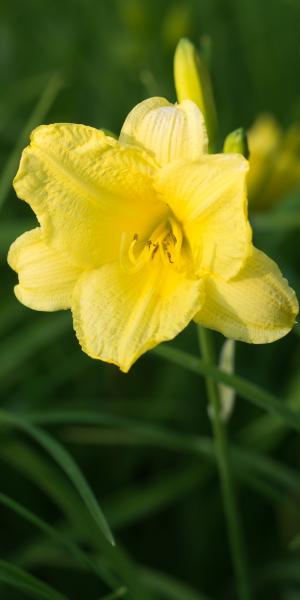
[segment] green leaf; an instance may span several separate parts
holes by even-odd
[[[126,527],[131,524],[135,523],[151,514],[164,509],[171,503],[176,501],[180,498],[186,496],[206,479],[208,472],[207,465],[203,464],[177,469],[173,474],[165,474],[160,479],[152,481],[146,485],[132,486],[127,490],[123,490],[108,498],[106,502],[106,513],[115,530]]]
[[[24,315],[23,308],[21,304],[17,302],[11,302],[11,297],[6,304],[2,303],[0,314],[0,331],[1,339],[3,339],[4,334],[8,333],[10,336],[12,328],[22,321]]]
[[[26,433],[48,452],[59,465],[73,484],[77,490],[90,513],[99,529],[106,539],[114,546],[114,540],[112,534],[100,507],[93,493],[81,472],[71,456],[58,442],[47,433],[42,430],[35,427],[25,420],[4,411],[0,411],[0,424],[16,427]]]
[[[23,220],[17,219],[1,219],[0,226],[0,249],[1,253],[6,253],[11,243],[19,236],[25,231],[29,230],[36,227],[36,221],[34,216],[30,219]]]
[[[265,587],[266,584],[272,583],[281,584],[287,582],[290,584],[300,584],[300,571],[299,567],[300,563],[299,558],[290,557],[289,559],[276,560],[273,562],[263,566],[258,572],[256,577],[257,583],[257,587],[260,588]],[[297,598],[300,596],[298,594]]]
[[[49,463],[49,455],[40,456],[24,443],[8,443],[7,437],[0,450],[0,458],[18,470],[47,494],[64,513],[71,524],[71,529],[70,533],[75,539],[91,546],[101,558],[100,566],[105,567],[107,585],[115,588],[123,582],[128,586],[133,600],[138,600],[142,598],[146,600],[153,600],[140,580],[137,567],[123,549],[119,546],[111,546],[103,536],[99,534],[90,512],[86,511],[81,499],[68,479],[62,477],[63,473],[56,468],[56,463]]]
[[[40,97],[36,105],[24,127],[13,150],[9,156],[0,176],[1,183],[0,194],[0,209],[3,205],[12,183],[12,181],[17,169],[21,151],[27,143],[30,132],[38,125],[42,122],[54,101],[63,84],[61,79],[56,73],[50,80],[44,91]]]
[[[300,547],[300,533],[298,533],[289,544],[289,548],[294,551],[299,549]]]
[[[151,425],[135,420],[91,411],[73,410],[65,411],[46,411],[27,414],[28,419],[40,424],[54,424],[58,425],[76,423],[89,425],[94,428],[98,425],[113,427],[120,431],[126,430],[127,434],[126,444],[128,441],[128,436],[131,435],[133,444],[153,445],[173,451],[205,457],[210,463],[215,463],[215,453],[213,444],[211,439],[190,434],[189,435],[178,433],[156,425]],[[278,489],[288,490],[290,494],[300,494],[300,475],[295,471],[260,453],[249,450],[235,444],[230,447],[236,475],[242,480],[248,481],[251,474],[256,476],[262,482],[269,482]],[[258,486],[258,491],[262,491],[268,495],[269,489]],[[96,440],[94,431],[94,437],[90,442],[95,444]],[[101,430],[98,435],[101,441]],[[251,487],[254,481],[252,476],[251,481]]]
[[[200,593],[195,591],[188,585],[178,581],[178,580],[165,574],[152,569],[143,569],[143,576],[149,587],[161,597],[167,600],[208,600],[208,597]]]
[[[30,597],[40,600],[66,600],[66,597],[51,587],[32,575],[23,570],[18,568],[6,561],[0,559],[0,581],[5,584],[20,590]]]
[[[27,75],[16,78],[8,86],[4,86],[1,91],[0,106],[0,134],[5,131],[7,131],[8,123],[10,119],[14,120],[14,116],[21,113],[24,107],[25,103],[31,102],[35,102],[37,97],[41,96],[42,91],[53,76],[53,68],[52,71],[44,72],[33,75]]]
[[[120,587],[112,593],[108,595],[103,596],[98,600],[116,600],[120,598],[124,598],[124,597],[127,593],[127,589],[124,587]]]
[[[237,375],[227,373],[213,366],[206,364],[205,361],[171,346],[172,345],[162,344],[156,348],[152,352],[196,374],[208,376],[215,381],[233,388],[240,396],[254,404],[256,406],[274,415],[278,416],[292,429],[300,433],[300,415],[288,407],[285,402],[278,399],[270,393],[251,383]]]
[[[272,212],[268,211],[267,214],[256,214],[252,216],[251,221],[253,225],[256,230],[265,232],[274,231],[291,231],[300,228],[300,213],[299,209],[296,211],[292,211],[287,213],[279,212]]]
[[[240,431],[238,436],[241,441],[258,449],[270,452],[273,449],[280,444],[289,433],[289,427],[285,424],[280,417],[268,414],[264,414],[253,420]],[[285,402],[289,408],[299,413],[300,403],[300,371],[296,369],[288,383]],[[295,365],[299,359],[299,352],[295,358]],[[295,332],[298,330],[295,327]]]
[[[7,339],[0,344],[0,354],[1,358],[0,365],[0,379],[3,379],[16,370],[24,362],[37,352],[64,333],[70,326],[70,321],[67,314],[58,314],[49,316],[46,315],[42,318],[37,318],[34,323],[29,323],[20,328]]]
[[[0,449],[0,459],[5,461],[10,467],[16,469],[25,477],[31,481],[41,489],[63,512],[71,523],[84,528],[84,515],[90,516],[85,510],[81,500],[70,481],[66,479],[64,474],[48,455],[37,453],[35,448],[33,449],[25,442],[10,440],[5,437]],[[94,520],[91,521],[94,527]]]
[[[74,542],[65,535],[63,535],[29,510],[13,499],[2,493],[0,493],[0,503],[16,513],[22,518],[44,533],[59,545],[63,547],[76,558],[78,562],[83,564],[88,569],[95,573],[101,580],[108,581],[107,575],[106,571],[99,567],[96,561],[93,562]]]

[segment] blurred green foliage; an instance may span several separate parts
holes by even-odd
[[[0,361],[1,432],[0,441],[1,487],[0,505],[0,597],[6,600],[18,600],[25,597],[83,599],[113,598],[198,600],[234,598],[233,576],[206,407],[205,388],[201,377],[152,353],[142,357],[127,376],[114,367],[94,361],[83,354],[74,336],[69,313],[39,314],[19,305],[13,294],[14,276],[4,260],[9,246],[18,234],[35,225],[30,208],[16,199],[10,184],[31,127],[43,122],[80,122],[118,132],[128,111],[140,100],[156,94],[175,100],[172,72],[173,53],[179,37],[185,35],[203,46],[210,65],[220,122],[219,150],[228,132],[241,126],[248,128],[259,113],[269,110],[285,126],[300,119],[299,34],[300,0],[26,0],[2,0],[0,7],[0,235],[1,268]],[[246,535],[255,598],[293,600],[300,597],[300,552],[288,547],[300,529],[300,435],[291,431],[278,419],[237,398],[229,429],[234,444],[233,459]],[[236,344],[236,371],[271,391],[298,411],[300,406],[299,334],[297,330],[272,346],[256,347]],[[295,289],[300,293],[300,193],[298,189],[268,214],[253,218],[256,244],[277,260]],[[102,538],[67,469],[63,449],[74,458],[99,501],[118,542],[115,550]],[[58,444],[58,462],[31,429],[21,428],[3,416],[8,414],[43,427]],[[184,451],[182,444],[163,438],[164,427],[186,437],[201,436],[199,452]],[[198,354],[196,334],[191,325],[175,342],[176,347]],[[55,420],[47,419],[50,410],[63,411]],[[216,335],[219,349],[223,339]],[[110,597],[110,588],[118,591]]]

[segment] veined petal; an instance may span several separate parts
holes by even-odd
[[[201,274],[207,272],[216,274],[226,279],[235,276],[241,268],[251,251],[251,230],[247,216],[246,175],[248,168],[248,162],[239,154],[220,154],[218,155],[205,155],[200,160],[193,162],[182,161],[165,167],[157,173],[156,186],[158,193],[163,201],[167,202],[177,218],[183,225],[184,230],[190,244],[194,258],[196,270]]]
[[[286,335],[294,325],[299,306],[295,293],[288,285],[276,264],[263,253],[254,248],[253,253],[240,273],[232,280],[227,282],[219,278],[208,278],[206,285],[205,300],[203,307],[196,317],[198,323],[221,332],[227,337],[246,342],[259,344],[272,342]]]
[[[129,114],[125,121],[120,134],[120,142],[142,147],[155,156],[156,160],[160,165],[164,165],[172,161],[183,158],[193,160],[199,158],[207,149],[208,142],[204,118],[196,104],[190,100],[185,100],[179,104],[173,105],[163,98],[155,97],[146,100],[137,105]]]
[[[14,291],[19,301],[32,309],[44,311],[53,311],[70,308],[71,304],[71,298],[74,286],[82,271],[72,264],[67,257],[48,246],[45,242],[40,227],[23,234],[11,245],[8,256],[8,264],[19,274],[19,282]]]
[[[203,302],[203,282],[195,279],[187,279],[169,267],[146,266],[137,273],[129,274],[122,270],[118,263],[112,263],[97,270],[83,274],[75,287],[72,306],[75,330],[83,350],[92,357],[118,365],[122,371],[127,372],[132,364],[139,356],[159,343],[173,338],[186,326],[199,310]]]
[[[94,268],[118,257],[121,233],[128,231],[140,231],[151,230],[157,221],[158,215],[166,209],[155,199],[152,183],[153,165],[140,149],[125,147],[99,130],[81,125],[56,124],[37,128],[31,136],[31,144],[25,149],[14,184],[18,196],[28,202],[36,213],[45,233],[45,240],[58,250],[67,251],[76,264],[84,268]]]

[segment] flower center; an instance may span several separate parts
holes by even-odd
[[[148,263],[160,261],[166,266],[172,266],[178,270],[182,270],[187,258],[187,243],[184,237],[181,226],[174,217],[167,217],[169,218],[156,227],[148,239],[141,239],[138,233],[130,234],[126,233],[122,236],[120,252],[120,258],[123,268],[128,272],[136,272]]]

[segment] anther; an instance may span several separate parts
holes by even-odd
[[[159,244],[157,243],[158,244],[154,244],[154,249],[153,249],[151,258],[154,259],[155,255],[157,252],[159,248]]]

